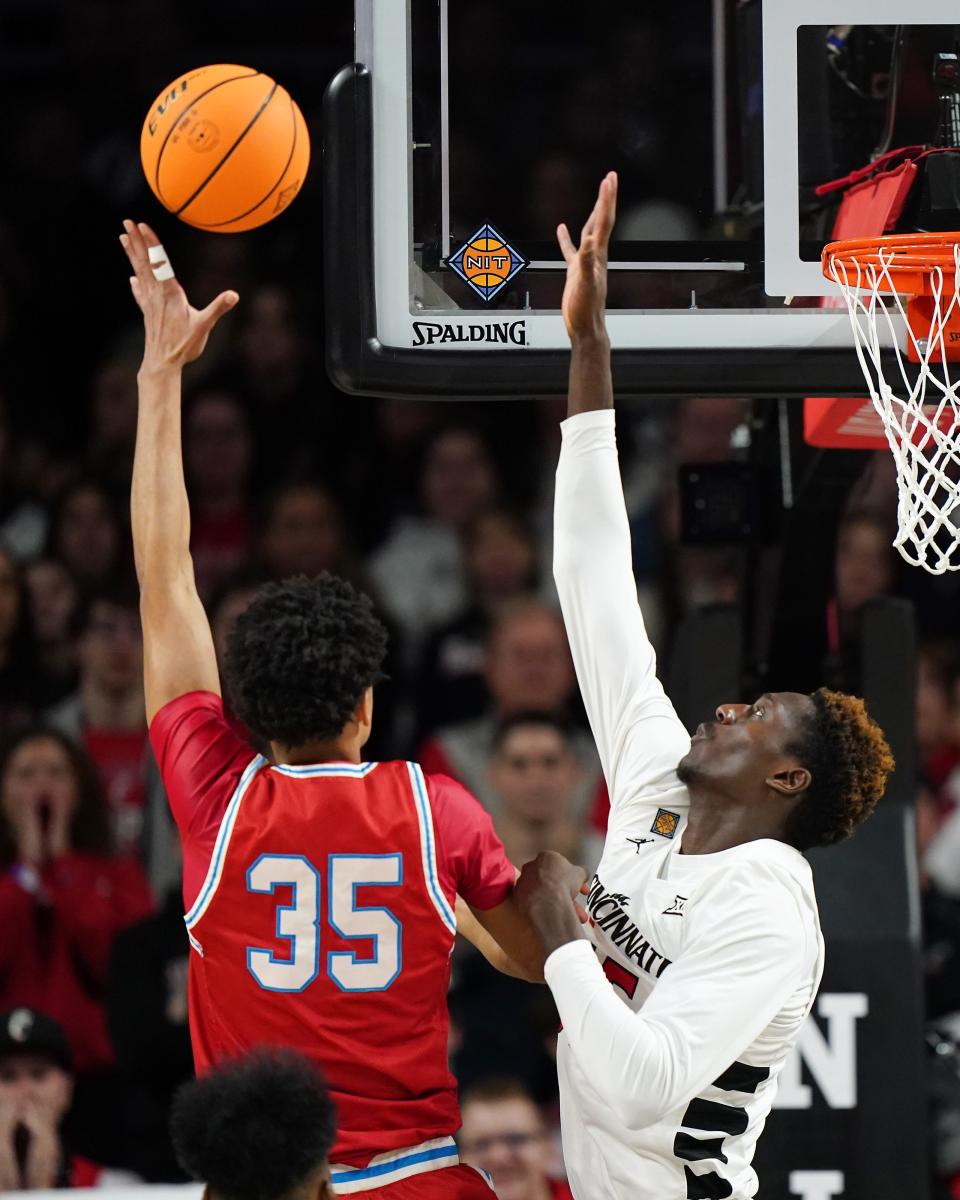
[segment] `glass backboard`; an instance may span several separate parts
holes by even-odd
[[[820,271],[819,253],[832,234],[843,189],[818,195],[818,186],[868,165],[884,149],[935,139],[942,106],[931,72],[934,54],[958,50],[947,0],[812,0],[794,7],[775,0],[691,0],[680,6],[639,6],[604,0],[569,8],[548,0],[356,0],[356,66],[340,74],[328,93],[325,166],[327,283],[331,372],[346,389],[390,394],[509,395],[564,391],[567,341],[559,311],[564,273],[553,230],[561,220],[579,229],[605,170],[620,172],[620,210],[611,251],[609,322],[621,393],[863,394],[863,381],[852,348],[848,316]]]

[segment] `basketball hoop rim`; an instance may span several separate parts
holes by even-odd
[[[910,296],[931,295],[934,290],[932,278],[938,272],[943,285],[953,287],[955,278],[960,271],[960,232],[947,232],[880,235],[834,241],[825,246],[822,255],[822,271],[827,278],[855,289],[889,292]]]

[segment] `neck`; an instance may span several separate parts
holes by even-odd
[[[145,727],[145,715],[143,693],[139,687],[122,693],[114,693],[100,687],[93,681],[87,680],[81,686],[81,698],[84,722],[88,727],[121,731],[142,731]]]
[[[732,803],[728,796],[694,785],[689,785],[690,807],[687,826],[683,834],[681,853],[693,855],[716,853],[754,840],[767,839],[780,840],[782,829],[781,813],[777,812],[765,815],[765,805],[759,799],[749,803]]]
[[[362,746],[354,739],[341,738],[332,740],[311,742],[297,747],[287,747],[274,743],[271,747],[275,762],[293,766],[318,764],[328,762],[343,762],[359,765],[363,760],[361,754]]]

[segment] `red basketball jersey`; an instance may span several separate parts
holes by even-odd
[[[184,841],[186,920],[191,942],[190,1025],[198,1071],[259,1044],[287,1045],[321,1065],[338,1108],[338,1134],[331,1161],[365,1166],[372,1156],[449,1136],[460,1126],[454,1081],[447,1067],[447,993],[455,924],[453,909],[457,890],[478,908],[490,907],[507,897],[515,875],[482,809],[458,784],[424,775],[415,763],[325,764],[310,767],[272,766],[247,752],[241,768],[235,735],[225,723],[218,697],[195,693],[161,709],[151,732]],[[214,820],[204,818],[204,797],[226,777],[231,787]],[[205,845],[203,882],[196,873],[196,845]]]
[[[271,768],[260,758],[248,768],[225,817],[206,883],[186,920],[194,949],[190,1017],[199,1068],[260,1043],[282,1044],[306,1054],[323,1066],[338,1108],[341,1131],[337,1153],[413,1145],[458,1127],[454,1083],[447,1066],[449,960],[455,933],[453,911],[440,890],[434,859],[433,833],[423,777],[412,763],[384,763],[361,767]]]

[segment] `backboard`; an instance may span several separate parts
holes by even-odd
[[[930,69],[935,52],[956,50],[955,8],[943,0],[806,0],[796,7],[777,0],[692,0],[675,6],[637,6],[602,0],[570,8],[544,0],[356,0],[356,61],[331,82],[325,108],[325,258],[329,370],[344,390],[385,395],[502,396],[562,394],[566,389],[567,341],[559,309],[564,273],[553,230],[560,219],[579,229],[605,170],[621,174],[620,211],[611,252],[609,328],[616,356],[618,394],[863,395],[846,309],[835,305],[819,265],[820,250],[830,240],[841,192],[816,195],[816,186],[860,168],[885,149],[934,139],[940,108]]]

